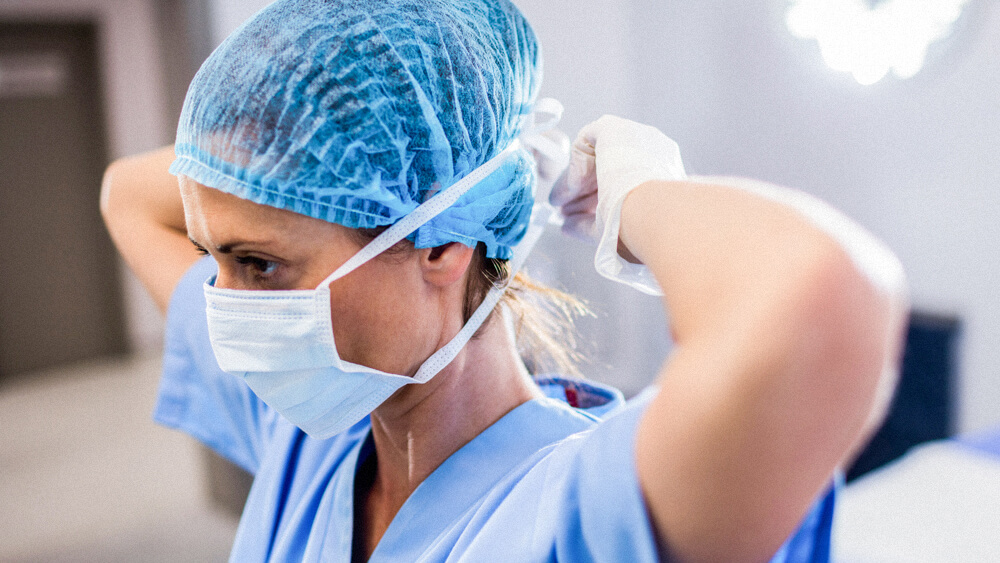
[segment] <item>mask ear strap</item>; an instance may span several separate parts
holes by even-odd
[[[520,149],[520,142],[516,139],[511,145],[461,179],[420,205],[366,245],[319,284],[319,288],[327,286],[335,280],[346,275],[405,238],[421,226],[451,206],[470,189],[496,170],[516,151]]]
[[[543,233],[553,211],[552,207],[544,203],[536,203],[527,231],[521,241],[513,250],[513,256],[510,262],[511,276],[504,286],[492,288],[464,326],[453,339],[427,359],[421,366],[413,378],[413,383],[423,383],[429,380],[451,362],[484,322],[502,297],[514,275],[519,271],[535,244]]]

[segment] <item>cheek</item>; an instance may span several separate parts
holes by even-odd
[[[406,373],[413,359],[423,351],[424,333],[422,319],[426,317],[420,306],[422,285],[398,269],[394,271],[364,271],[363,267],[331,285],[331,317],[338,353],[344,360],[393,373]]]

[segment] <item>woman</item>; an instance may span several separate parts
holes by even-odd
[[[538,372],[545,359],[527,346],[517,304],[552,295],[518,277],[503,291],[544,223],[544,209],[532,202],[536,171],[522,134],[539,85],[539,53],[531,28],[506,0],[384,2],[298,0],[276,2],[234,33],[205,63],[189,90],[173,153],[169,149],[114,163],[106,175],[101,208],[120,251],[169,318],[164,373],[156,419],[194,435],[256,475],[231,555],[234,561],[388,561],[823,561],[827,559],[833,477],[884,411],[907,307],[899,263],[877,241],[825,206],[803,195],[756,183],[723,179],[686,179],[674,144],[655,129],[609,116],[580,131],[569,168],[554,192],[569,229],[599,239],[597,265],[608,276],[664,295],[676,344],[655,388],[625,407],[613,389]]]

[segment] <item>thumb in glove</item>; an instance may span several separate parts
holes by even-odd
[[[686,178],[677,144],[655,128],[614,116],[607,115],[583,127],[572,145],[569,165],[552,189],[549,202],[561,210],[564,217],[563,231],[575,237],[598,242],[594,266],[602,276],[631,286],[646,293],[661,294],[650,272],[643,265],[627,263],[618,253],[621,208],[628,193],[640,185],[651,180],[677,180]]]

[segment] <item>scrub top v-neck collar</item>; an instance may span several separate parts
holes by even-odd
[[[557,400],[539,397],[517,407],[450,456],[416,488],[393,519],[368,562],[389,561],[417,561],[443,534],[466,514],[475,508],[491,488],[505,476],[545,447],[592,426],[595,421]],[[351,471],[338,471],[333,484],[333,494],[326,497],[321,504],[336,503],[328,507],[335,517],[327,521],[342,528],[339,533],[327,534],[327,540],[340,537],[340,541],[325,541],[320,560],[350,561],[352,553],[354,514],[354,487],[357,471],[374,449],[370,433],[355,445],[343,463]],[[525,433],[524,428],[533,428],[533,432]]]

